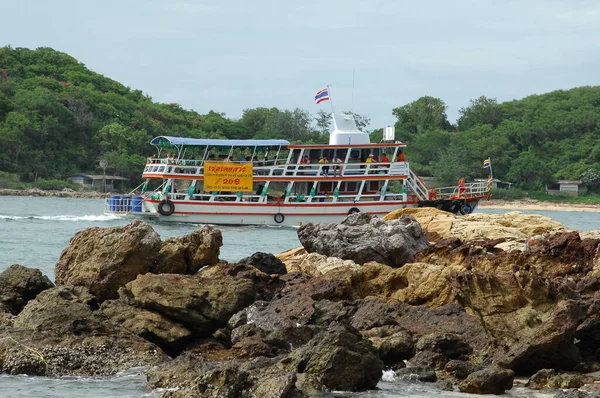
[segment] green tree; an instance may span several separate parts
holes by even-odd
[[[457,121],[457,127],[459,131],[464,131],[476,126],[481,125],[489,124],[495,127],[502,121],[502,115],[496,99],[489,99],[485,96],[481,96],[474,100],[470,100],[470,105],[465,108],[461,108],[459,111],[460,116]]]
[[[551,171],[541,159],[539,156],[532,152],[523,152],[515,159],[508,173],[507,177],[517,185],[517,186],[528,189],[540,189],[544,187],[544,185],[552,181],[552,175]]]
[[[600,170],[594,168],[590,168],[581,174],[581,179],[584,184],[590,193],[591,192],[596,193],[600,192]]]
[[[415,101],[401,107],[392,109],[392,114],[397,117],[396,130],[402,140],[407,140],[411,137],[424,131],[440,129],[447,130],[451,130],[452,126],[447,119],[446,111],[447,107],[441,99],[429,96],[424,96]]]

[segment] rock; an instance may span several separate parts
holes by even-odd
[[[109,321],[105,316],[98,312],[96,299],[83,287],[60,286],[44,291],[26,305],[19,315],[12,320],[13,327],[6,325],[0,328],[0,333],[3,337],[0,341],[0,372],[15,374],[22,374],[48,376],[83,376],[110,375],[133,367],[149,365],[166,359],[164,353],[156,346],[130,333]]]
[[[96,298],[89,293],[85,287],[59,286],[40,293],[35,299],[30,301],[21,312],[13,321],[13,327],[41,331],[55,331],[61,333],[71,333],[76,334],[87,333],[102,327],[106,319],[95,315],[92,311],[99,307]]]
[[[449,333],[432,333],[423,336],[418,340],[415,346],[417,351],[430,351],[439,353],[450,359],[455,359],[463,357],[471,353],[472,350],[468,343],[465,342],[457,335]]]
[[[170,397],[180,397],[233,398],[247,396],[247,390],[252,385],[247,371],[240,369],[240,363],[236,361],[226,361],[215,363],[207,362],[198,357],[190,355],[181,355],[172,362],[159,365],[150,369],[146,372],[149,385],[154,389],[168,389],[163,396]]]
[[[448,363],[449,359],[443,355],[437,352],[425,351],[418,351],[408,362],[411,367],[426,367],[435,369],[439,370],[444,369],[445,365]]]
[[[436,382],[437,378],[435,370],[431,368],[425,367],[407,367],[405,368],[396,370],[395,373],[400,379],[415,380],[423,382]]]
[[[542,369],[535,374],[527,381],[526,386],[527,387],[538,390],[544,388],[564,389],[567,388],[577,388],[582,387],[585,383],[585,376],[580,374],[570,373],[559,373],[552,369]]]
[[[193,336],[192,331],[159,313],[132,306],[125,303],[119,300],[108,300],[103,303],[101,307],[103,314],[113,321],[134,334],[143,338],[159,346],[167,353],[171,355],[176,355]]]
[[[487,332],[489,349],[481,353],[485,358],[522,374],[531,374],[543,368],[553,367],[572,370],[582,359],[577,348],[573,343],[578,326],[586,315],[581,308],[572,301],[559,299],[544,279],[531,272],[499,272],[492,274],[477,272],[463,272],[454,274],[449,279],[459,302],[477,314]]]
[[[206,225],[201,228],[182,236],[169,238],[163,242],[154,265],[150,270],[154,273],[158,274],[162,273],[195,274],[202,266],[212,265],[219,262],[220,249],[223,244],[223,240],[221,231],[209,225]]]
[[[591,394],[585,391],[583,391],[576,389],[567,389],[569,390],[557,392],[553,397],[554,398],[596,398],[600,397],[600,395],[596,393],[597,394]]]
[[[364,340],[357,331],[341,325],[331,327],[314,337],[310,342],[289,354],[282,362],[287,369],[293,369],[306,375],[317,391],[321,385],[329,390],[346,391],[361,391],[374,389],[382,376],[384,365],[376,356],[375,350],[368,340]]]
[[[565,226],[546,217],[540,215],[524,214],[520,212],[511,212],[503,214],[492,214],[476,213],[461,217],[433,208],[409,208],[394,211],[385,216],[384,220],[393,220],[406,215],[411,215],[419,222],[428,239],[435,240],[446,238],[458,238],[465,243],[484,239],[491,240],[502,239],[506,241],[517,241],[524,242],[527,237],[537,234],[561,232],[568,231]],[[518,250],[521,246],[517,246],[514,250]]]
[[[158,313],[176,322],[190,330],[199,337],[209,336],[218,329],[225,326],[232,315],[251,304],[255,299],[257,292],[257,283],[252,278],[260,279],[256,274],[261,272],[247,265],[230,265],[221,263],[205,269],[194,275],[164,274],[157,275],[153,274],[140,275],[136,280],[129,282],[126,286],[126,293],[131,299],[134,306]],[[265,278],[269,276],[262,274]]]
[[[459,386],[460,391],[473,394],[502,394],[506,391],[511,389],[513,385],[514,373],[512,370],[506,369],[494,365],[487,368],[471,373]]]
[[[336,257],[346,260],[351,260],[358,264],[363,264],[370,261],[386,264],[393,267],[399,267],[413,260],[414,253],[426,247],[427,243],[420,226],[413,217],[409,216],[388,222],[383,221],[375,216],[364,213],[358,213],[347,216],[345,220],[338,224],[317,224],[309,223],[302,226],[298,229],[298,236],[301,243],[308,253],[314,252],[331,257]]]
[[[345,260],[335,257],[329,257],[316,253],[306,253],[303,249],[300,254],[294,257],[288,257],[285,264],[286,269],[290,272],[298,272],[312,276],[319,276],[324,275],[332,271],[342,269],[351,270],[359,270],[361,266],[350,260]]]
[[[387,325],[402,325],[402,329],[409,333],[413,338],[417,339],[424,335],[435,333],[450,333],[458,336],[476,351],[483,349],[486,343],[485,332],[477,318],[466,313],[465,309],[455,304],[448,305],[437,308],[415,307],[396,302],[387,302],[375,297],[370,297],[354,302],[356,309],[351,318],[351,325],[361,331],[366,331]]]
[[[0,274],[0,312],[8,312],[16,316],[29,301],[35,298],[38,294],[47,289],[54,287],[53,283],[37,269],[28,268],[14,263]]]
[[[445,365],[444,370],[447,373],[459,379],[463,379],[467,378],[469,374],[470,374],[476,370],[475,366],[470,363],[466,361],[458,360],[451,360]]]
[[[63,250],[60,258],[55,267],[56,285],[73,285],[86,287],[100,301],[118,298],[118,288],[135,279],[138,275],[149,272],[151,264],[155,261],[161,246],[160,236],[146,223],[138,219],[123,227],[100,228],[96,227],[88,228],[75,234],[67,248]]]
[[[261,252],[256,252],[249,257],[243,258],[237,262],[251,265],[258,269],[266,274],[284,274],[288,272],[283,262],[272,254],[265,253]]]
[[[381,337],[370,337],[369,339],[377,350],[379,358],[387,365],[393,365],[404,360],[411,358],[414,354],[414,347],[415,341],[411,334],[404,330],[400,330]],[[373,328],[368,332],[373,334]],[[375,328],[378,329],[383,329],[386,327]]]

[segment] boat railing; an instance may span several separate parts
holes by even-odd
[[[410,172],[409,163],[405,162],[383,163],[331,163],[309,164],[273,164],[269,162],[255,162],[253,166],[253,174],[256,176],[263,176],[268,177],[272,176],[301,177],[334,176],[351,177],[377,175],[396,176],[409,176]],[[202,176],[204,172],[204,167],[200,165],[196,166],[172,164],[152,163],[148,163],[144,170],[144,176],[152,175],[184,177]]]
[[[428,199],[429,195],[429,190],[422,180],[411,170],[409,170],[409,177],[407,180],[408,190],[414,194],[418,200],[424,200]]]
[[[435,191],[439,199],[445,199],[463,197],[480,196],[487,195],[489,192],[488,182],[475,182],[471,183],[466,183],[462,190],[460,186],[456,186],[436,188]]]
[[[238,193],[210,192],[196,193],[192,195],[181,193],[172,193],[169,195],[172,200],[186,200],[212,202],[244,202],[267,203],[277,203],[286,204],[303,203],[326,202],[355,202],[378,201],[395,201],[406,200],[406,194],[389,192],[382,195],[381,193],[365,194],[358,195],[357,193],[349,194],[340,194],[336,195],[332,192],[323,193],[322,192],[311,195],[293,194],[288,196],[282,195]]]

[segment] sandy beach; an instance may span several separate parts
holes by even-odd
[[[596,204],[575,203],[563,203],[547,202],[532,200],[523,200],[509,201],[492,199],[490,200],[484,200],[479,203],[478,207],[484,209],[503,209],[519,211],[522,210],[536,210],[559,211],[572,211],[595,212],[600,212],[600,205]]]

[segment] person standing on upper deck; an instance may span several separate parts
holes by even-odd
[[[400,162],[405,162],[405,156],[402,150],[400,150],[397,157],[397,161]]]

